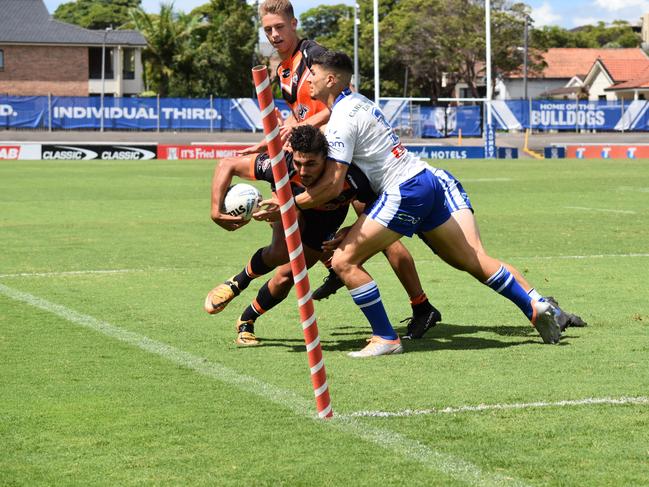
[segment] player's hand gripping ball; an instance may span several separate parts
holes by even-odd
[[[232,216],[241,217],[248,221],[254,212],[259,208],[259,205],[262,200],[262,196],[259,190],[250,184],[240,183],[230,187],[226,193],[223,205],[222,212]]]

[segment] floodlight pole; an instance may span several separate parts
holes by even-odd
[[[525,14],[524,37],[524,97],[527,101],[528,97],[528,48],[529,26],[529,17]]]
[[[102,56],[101,79],[101,84],[100,107],[100,131],[104,133],[104,107],[105,85],[105,69],[106,47],[106,43],[108,32],[113,29],[111,27],[107,27],[104,32],[102,44]]]
[[[487,123],[491,126],[492,118],[491,101],[493,97],[492,74],[491,47],[491,4],[490,0],[485,0],[485,16],[486,38],[486,101],[485,103],[487,119]]]
[[[374,101],[378,106],[380,97],[379,63],[379,9],[378,0],[373,0],[373,19],[374,41]]]
[[[359,60],[359,56],[358,52],[359,46],[359,38],[358,27],[360,23],[359,13],[360,9],[360,5],[357,3],[355,3],[354,10],[354,88],[358,93],[360,85]]]
[[[489,159],[497,157],[495,126],[493,126],[492,106],[493,92],[492,73],[491,52],[491,4],[490,0],[485,0],[485,7],[486,49],[485,57],[486,67],[486,95],[485,99],[486,121],[484,125],[485,157]]]

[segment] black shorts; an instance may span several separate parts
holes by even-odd
[[[335,210],[329,211],[311,210],[302,210],[302,215],[301,236],[303,245],[308,247],[317,251],[322,251],[322,243],[333,238],[338,230],[345,220],[349,206],[350,205],[346,205]]]

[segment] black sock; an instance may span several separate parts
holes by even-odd
[[[254,323],[258,317],[265,313],[284,300],[284,297],[278,298],[271,295],[268,286],[268,282],[266,282],[260,289],[255,300],[245,309],[240,318],[243,321],[251,321]]]
[[[422,301],[417,304],[412,304],[411,302],[411,306],[413,311],[413,315],[418,314],[429,313],[433,308],[431,304],[427,298],[426,299]]]
[[[245,290],[254,279],[269,272],[274,269],[266,265],[263,260],[262,256],[263,248],[259,248],[255,253],[250,260],[247,266],[238,274],[233,279],[237,284],[240,291]]]

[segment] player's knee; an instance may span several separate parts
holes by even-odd
[[[278,298],[285,298],[289,293],[293,285],[292,273],[277,273],[273,276],[272,281],[273,295]]]
[[[344,252],[340,251],[336,251],[333,255],[331,265],[334,271],[337,275],[342,276],[346,274],[352,266],[351,262],[349,261],[348,257]]]
[[[275,267],[279,266],[288,262],[288,256],[285,246],[280,246],[272,245],[265,248],[262,253],[262,257],[264,261],[268,266]]]

